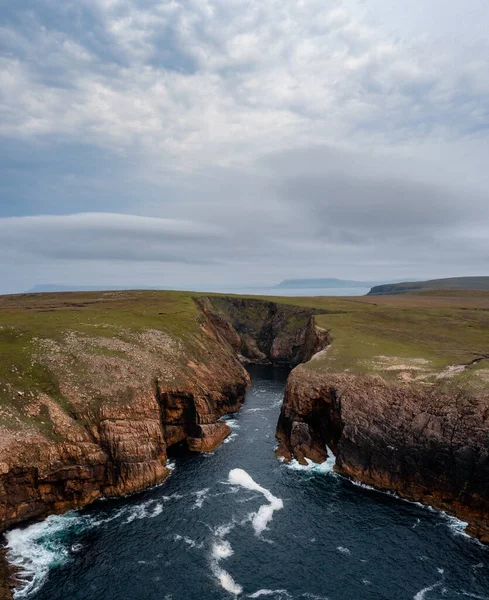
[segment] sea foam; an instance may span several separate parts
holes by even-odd
[[[214,531],[215,539],[212,545],[211,558],[211,569],[214,575],[223,589],[236,596],[242,593],[242,586],[238,584],[228,572],[220,566],[221,561],[235,554],[230,543],[225,538],[230,531],[235,527],[234,523],[230,523],[218,526]]]
[[[238,485],[247,489],[261,493],[269,503],[260,507],[257,512],[252,514],[251,518],[252,524],[256,534],[259,535],[267,528],[269,522],[272,520],[274,512],[283,508],[283,503],[282,499],[276,497],[267,489],[261,486],[253,480],[251,476],[243,469],[234,469],[230,471],[228,479],[231,484]]]

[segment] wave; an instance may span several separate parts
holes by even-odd
[[[192,508],[194,509],[198,508],[202,508],[204,502],[207,497],[210,490],[210,488],[204,488],[204,489],[193,492],[193,494],[196,498],[195,502]]]
[[[346,478],[345,479],[355,486],[364,489],[389,496],[396,499],[418,507],[424,510],[434,513],[440,517],[445,521],[445,525],[451,530],[454,535],[459,535],[484,548],[487,548],[478,539],[471,536],[465,531],[468,526],[468,522],[463,521],[456,517],[448,514],[445,511],[437,509],[430,505],[424,504],[420,502],[407,499],[400,496],[394,492],[390,491],[381,490],[370,485]],[[419,525],[421,519],[417,519],[415,524],[411,527],[414,529]]]
[[[280,600],[283,598],[291,598],[291,596],[287,590],[285,589],[272,590],[268,589],[261,589],[256,592],[247,596],[254,599],[267,596],[278,596]]]
[[[442,585],[441,581],[436,583],[423,589],[416,593],[414,597],[413,596],[413,600],[424,600],[427,594],[437,588],[441,586]]]
[[[231,429],[240,429],[240,426],[235,416],[230,415],[226,415],[222,417],[218,420],[225,422]]]
[[[251,520],[252,525],[256,535],[260,535],[267,527],[275,511],[283,508],[283,501],[275,496],[267,489],[261,486],[243,469],[232,469],[229,473],[227,482],[223,482],[235,489],[243,488],[258,492],[268,500],[268,504],[263,505],[255,512],[250,514],[247,518],[240,522],[233,521],[221,525],[214,530],[214,539],[211,552],[211,569],[216,579],[224,590],[235,596],[242,594],[243,590],[242,586],[234,580],[231,574],[221,566],[221,562],[234,555],[234,550],[226,537],[237,524],[241,525]],[[261,590],[250,597],[259,597],[269,590]]]
[[[112,512],[107,516],[84,515],[74,511],[69,512],[62,515],[50,515],[43,521],[26,527],[14,529],[5,534],[7,542],[7,560],[18,569],[19,586],[14,590],[14,598],[26,598],[38,592],[44,584],[51,569],[67,563],[73,555],[81,551],[84,547],[74,540],[83,533],[116,520],[123,519],[123,524],[129,524],[136,520],[154,518],[162,513],[165,502],[183,497],[176,494],[169,496],[163,496],[157,499],[147,500],[137,504],[123,507]]]
[[[175,534],[173,538],[175,542],[182,541],[186,544],[191,548],[197,548],[199,549],[203,547],[203,542],[201,542],[197,543],[196,541],[191,538],[187,536],[182,536],[178,534]]]
[[[322,463],[316,463],[305,457],[306,465],[301,464],[295,459],[287,463],[285,463],[287,467],[292,470],[308,472],[314,474],[320,475],[325,474],[331,474],[336,475],[334,468],[336,463],[336,459],[331,449],[326,445],[327,455],[327,459]]]
[[[14,591],[14,598],[25,598],[41,589],[51,568],[64,564],[70,559],[70,538],[81,533],[90,527],[90,517],[81,517],[75,513],[70,513],[61,516],[56,515],[48,516],[44,522],[37,523],[25,528],[11,530],[5,534],[7,541],[7,555],[9,562],[19,569],[18,579],[21,585]]]

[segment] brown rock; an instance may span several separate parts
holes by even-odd
[[[302,365],[293,371],[289,379],[277,430],[279,442],[278,454],[288,460],[294,457],[303,462],[306,457],[317,462],[325,459],[325,444],[329,445],[336,454],[336,470],[353,479],[441,509],[469,523],[468,532],[489,543],[489,399],[487,395],[475,397],[461,391],[447,391],[439,387],[418,387],[407,383],[391,384],[376,376],[318,373]]]

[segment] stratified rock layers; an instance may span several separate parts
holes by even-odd
[[[468,532],[489,543],[489,397],[473,397],[465,392],[446,391],[437,387],[390,383],[377,376],[319,373],[306,366],[299,366],[290,374],[277,430],[279,442],[278,455],[288,460],[295,458],[304,464],[306,457],[318,463],[326,458],[326,444],[336,453],[336,471],[357,481],[394,492],[404,498],[418,501],[446,511],[469,523]]]

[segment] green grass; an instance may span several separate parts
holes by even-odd
[[[163,331],[181,342],[192,359],[210,361],[213,357],[206,350],[199,325],[200,313],[193,299],[210,294],[158,291],[131,291],[20,295],[0,297],[0,407],[5,409],[0,417],[0,422],[22,424],[22,397],[17,391],[45,393],[68,409],[67,400],[61,396],[58,378],[43,360],[41,348],[44,339],[61,343],[68,333],[95,341],[91,347],[92,354],[109,359],[127,359],[125,351],[106,347],[101,341],[110,337],[135,343],[134,335],[149,329]],[[308,365],[310,369],[357,373],[377,373],[387,378],[398,380],[402,371],[409,371],[414,377],[424,373],[426,381],[434,381],[437,375],[450,365],[469,363],[474,357],[489,353],[489,292],[443,292],[437,291],[396,296],[368,297],[263,298],[281,303],[310,308],[320,312],[315,318],[318,325],[331,331],[333,342],[328,352]],[[488,361],[474,366],[454,378],[455,382],[468,386],[488,387],[485,379],[489,365]],[[46,414],[31,419],[41,428],[45,426]],[[292,317],[286,328],[294,327],[302,317]],[[185,377],[185,365],[174,382]],[[389,367],[406,364],[406,369],[393,369]],[[258,319],[262,311],[255,307]],[[81,370],[78,377],[86,377]]]
[[[321,360],[316,360],[308,364],[311,369],[343,372],[380,374],[386,378],[399,379],[399,371],[382,368],[377,357],[382,356],[392,357],[394,363],[419,366],[418,358],[428,362],[424,367],[427,381],[433,381],[438,374],[451,365],[468,363],[475,357],[489,353],[489,292],[441,292],[437,291],[397,296],[340,298],[336,297],[296,298],[274,297],[273,301],[324,310],[325,314],[316,315],[316,322],[320,326],[331,331],[333,339],[330,349]],[[454,377],[455,382],[460,381],[467,385],[478,370],[472,367],[462,375]],[[482,369],[485,363],[478,365]]]

